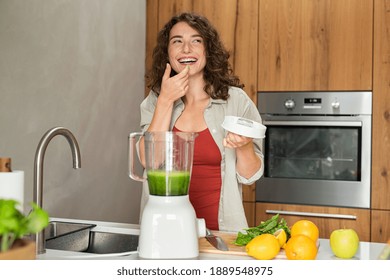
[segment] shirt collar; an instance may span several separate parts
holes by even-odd
[[[228,102],[226,100],[218,99],[214,99],[210,98],[210,101],[207,107],[209,107],[213,104],[224,104]],[[177,100],[174,103],[174,107],[179,106],[184,106],[184,103],[181,98]]]

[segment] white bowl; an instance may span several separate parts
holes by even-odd
[[[224,122],[222,123],[222,127],[226,130],[237,134],[240,135],[252,138],[265,138],[266,126],[265,126],[258,122],[248,119],[240,117],[232,116],[225,116]]]

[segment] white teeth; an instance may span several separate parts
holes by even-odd
[[[179,62],[184,64],[189,63],[193,63],[197,61],[195,58],[182,58],[184,59],[179,59]]]

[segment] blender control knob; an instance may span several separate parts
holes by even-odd
[[[293,99],[289,99],[285,101],[284,105],[286,109],[293,109],[295,106],[295,101]]]

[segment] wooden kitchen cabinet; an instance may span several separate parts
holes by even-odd
[[[371,241],[374,242],[386,242],[390,240],[390,211],[386,210],[372,210],[371,213]]]
[[[308,0],[291,1],[287,0],[259,0],[259,20],[258,91],[311,91],[344,90],[372,90],[372,39],[373,17],[373,0],[320,0],[316,1]]]
[[[246,217],[248,224],[249,227],[251,227],[255,226],[255,218],[256,204],[254,201],[250,202],[245,202],[244,200],[243,204]]]
[[[252,227],[256,225],[255,223],[256,221],[255,217],[256,205],[255,201],[256,199],[256,188],[255,184],[251,184],[253,185],[243,185],[243,203],[247,220],[249,226]]]
[[[312,221],[318,226],[320,234],[320,238],[329,238],[332,231],[336,229],[345,228],[352,228],[358,233],[360,241],[370,241],[370,210],[368,209],[347,208],[331,207],[313,206],[301,205],[266,203],[256,203],[256,223],[257,225],[273,216],[277,213],[280,213],[280,217],[283,217],[287,222],[290,227],[298,220],[307,219]]]

